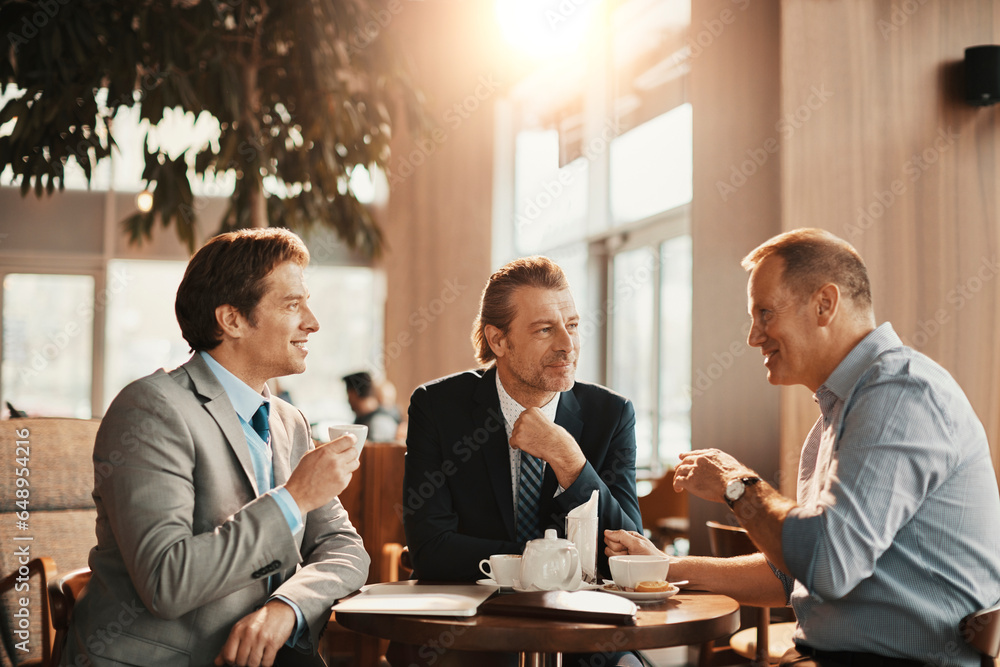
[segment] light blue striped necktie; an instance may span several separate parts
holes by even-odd
[[[518,541],[523,543],[540,536],[540,503],[543,466],[543,461],[522,451],[520,455],[520,467],[518,489],[517,520],[516,531]]]

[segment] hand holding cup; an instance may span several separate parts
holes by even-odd
[[[358,457],[359,457],[366,440],[368,432],[368,426],[356,424],[344,424],[329,427],[328,432],[330,440],[332,441],[348,433],[354,434],[356,441],[354,446]]]

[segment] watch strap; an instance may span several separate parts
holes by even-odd
[[[756,476],[749,476],[738,479],[743,485],[743,491],[735,498],[733,499],[723,496],[728,506],[732,509],[736,501],[743,497],[744,494],[747,487],[753,486],[762,481],[760,477]]]

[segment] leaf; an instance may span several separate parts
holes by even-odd
[[[15,117],[17,117],[27,113],[27,106],[23,98],[12,99],[7,102],[0,111],[0,125],[10,121]]]

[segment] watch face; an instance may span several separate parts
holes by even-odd
[[[738,479],[729,483],[726,488],[725,495],[726,498],[733,501],[737,500],[742,494],[744,490],[744,483]]]

